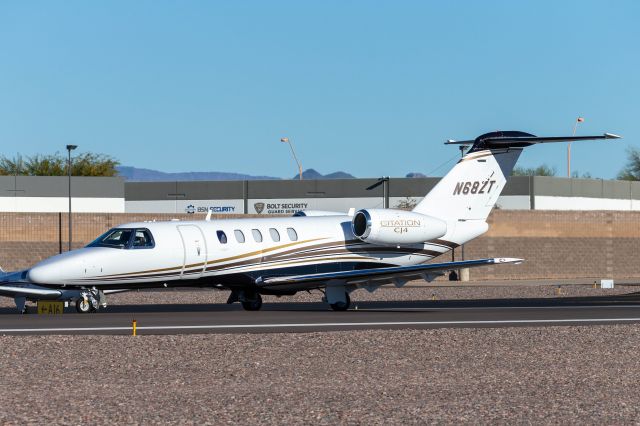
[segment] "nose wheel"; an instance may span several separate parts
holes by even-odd
[[[76,309],[78,313],[89,313],[93,311],[95,311],[94,310],[91,303],[88,299],[84,298],[83,298],[76,301]]]
[[[76,301],[76,309],[78,313],[87,313],[96,312],[101,304],[101,300],[105,298],[102,292],[95,289],[91,291],[83,291],[80,298]],[[103,306],[106,306],[106,301],[102,300]]]

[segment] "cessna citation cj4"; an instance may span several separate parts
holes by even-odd
[[[472,145],[467,153],[412,211],[385,209],[363,209],[351,214],[324,212],[301,212],[292,217],[249,219],[129,223],[110,230],[84,248],[53,256],[24,271],[3,274],[0,280],[0,295],[14,297],[18,311],[25,312],[25,301],[54,300],[75,302],[78,312],[90,312],[106,305],[105,293],[144,288],[181,286],[212,287],[231,290],[228,303],[239,301],[246,310],[252,311],[261,309],[263,295],[286,296],[304,290],[319,289],[324,291],[324,300],[336,311],[349,309],[351,292],[361,287],[373,291],[385,283],[400,286],[413,279],[433,280],[451,270],[489,265],[520,263],[522,259],[496,258],[440,263],[427,262],[485,233],[488,228],[486,220],[524,147],[539,143],[619,138],[615,135],[571,137],[539,137],[519,131],[490,132],[473,140],[446,142]]]

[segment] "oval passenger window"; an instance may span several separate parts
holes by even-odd
[[[263,238],[261,232],[257,229],[252,229],[252,234],[255,242],[262,242],[263,240]]]
[[[274,242],[279,242],[280,240],[280,236],[278,232],[275,228],[270,228],[269,230],[271,237]]]

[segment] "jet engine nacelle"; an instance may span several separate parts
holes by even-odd
[[[445,235],[447,231],[446,222],[436,218],[418,213],[391,209],[363,209],[356,212],[352,220],[352,231],[357,238],[367,243],[393,245],[422,243]]]

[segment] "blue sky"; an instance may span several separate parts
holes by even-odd
[[[3,155],[47,153],[63,150],[66,143],[77,143],[81,150],[110,154],[124,164],[167,171],[228,171],[291,178],[297,172],[287,146],[278,140],[285,135],[293,141],[304,167],[326,173],[342,169],[359,177],[400,176],[413,171],[440,176],[447,168],[436,168],[458,154],[456,148],[443,146],[444,139],[467,139],[492,130],[521,130],[540,135],[570,134],[577,115],[586,117],[577,134],[619,133],[624,140],[573,144],[573,169],[612,179],[626,162],[626,148],[640,145],[640,1],[563,1],[251,1],[64,1],[0,1],[0,138]],[[556,167],[560,176],[567,172],[565,144],[532,147],[521,158],[520,166],[536,166],[543,163]]]

